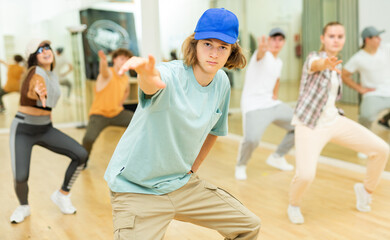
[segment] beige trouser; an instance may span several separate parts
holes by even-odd
[[[380,176],[385,167],[388,158],[389,150],[389,146],[380,138],[363,126],[345,117],[338,116],[334,123],[329,125],[312,129],[302,125],[297,125],[295,131],[296,165],[296,173],[292,181],[290,189],[290,204],[294,206],[299,206],[304,194],[314,179],[316,172],[317,161],[323,148],[329,141],[368,155],[367,169],[366,176],[364,180],[364,185],[367,190],[371,192],[375,189],[380,180]]]
[[[216,230],[227,239],[256,240],[260,229],[260,219],[245,207],[236,199],[231,195],[225,191],[199,178],[196,174],[193,174],[188,183],[181,188],[168,194],[160,195],[152,195],[132,193],[111,193],[111,199],[113,211],[114,235],[114,240],[154,240],[163,239],[166,230],[172,219],[193,223],[198,225]]]

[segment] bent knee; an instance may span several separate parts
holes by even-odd
[[[250,148],[253,149],[255,149],[259,144],[259,140],[250,138],[244,138],[243,143],[243,145],[245,145]]]
[[[81,151],[80,149],[79,158],[79,164],[77,165],[82,165],[86,163],[89,157],[89,155],[87,151],[83,146]]]
[[[229,229],[229,233],[227,234],[225,239],[235,239],[239,237],[241,239],[252,239],[257,236],[260,230],[261,225],[261,221],[260,218],[253,213],[252,214],[252,211],[250,215],[246,215],[245,220],[239,222],[238,225],[232,226]]]
[[[252,228],[254,230],[260,230],[261,224],[261,219],[256,215],[254,213],[249,222],[249,225],[250,223],[249,228]]]
[[[97,137],[92,136],[88,135],[85,135],[82,141],[83,145],[92,145],[95,141]]]
[[[17,176],[15,179],[15,184],[18,185],[27,183],[28,179],[28,176]]]
[[[83,165],[86,163],[89,156],[89,155],[86,149],[80,145],[80,147],[76,150],[73,152],[73,156],[71,157],[72,161],[76,161],[78,166]]]
[[[389,155],[390,149],[390,148],[388,144],[386,142],[382,141],[381,141],[379,145],[378,143],[376,146],[375,152],[381,157],[386,159],[386,161]]]
[[[362,123],[363,123],[363,125],[367,123],[373,123],[371,122],[375,121],[376,117],[376,115],[368,113],[361,113],[359,116],[359,122]]]

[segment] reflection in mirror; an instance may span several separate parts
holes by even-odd
[[[53,122],[57,124],[66,124],[70,126],[85,125],[89,108],[93,98],[94,81],[97,76],[86,75],[90,72],[90,64],[83,64],[95,55],[89,55],[85,52],[90,50],[84,46],[86,38],[81,39],[81,34],[76,34],[74,27],[79,26],[85,19],[85,12],[112,12],[111,16],[118,16],[117,23],[121,25],[128,23],[122,15],[134,11],[134,1],[126,1],[113,3],[107,0],[103,1],[80,0],[75,4],[68,4],[68,1],[60,0],[54,4],[37,4],[26,0],[24,8],[19,8],[8,1],[2,3],[2,9],[10,10],[1,12],[8,16],[2,16],[3,19],[7,18],[7,25],[4,21],[0,21],[0,59],[4,59],[8,64],[13,61],[12,57],[16,54],[24,55],[27,42],[32,38],[43,38],[48,39],[52,42],[52,46],[57,62],[54,72],[59,76],[62,94],[57,106],[53,111]],[[12,92],[3,96],[5,110],[0,113],[0,129],[8,130],[18,108],[19,92]],[[125,41],[131,50],[137,54],[137,39],[131,38],[136,36],[132,34],[135,28],[134,23],[130,30],[130,39],[115,36],[115,32],[106,32],[107,28],[100,27],[98,33],[100,42],[107,43],[116,49],[116,42]],[[7,81],[7,68],[4,64],[0,64],[0,86],[4,87]],[[133,104],[137,96],[136,85],[132,89],[131,99],[125,102]],[[27,15],[28,24],[22,24],[21,19],[25,19]],[[88,22],[90,28],[97,21]],[[132,79],[129,84],[133,86],[136,80]],[[90,16],[99,17],[95,14],[91,13]],[[90,40],[93,32],[89,31]],[[107,14],[99,18],[107,18]],[[93,70],[97,70],[95,63]],[[29,14],[33,12],[41,14]]]
[[[9,10],[1,12],[6,14],[7,22],[1,21],[0,32],[0,59],[11,60],[13,55],[19,54],[25,57],[25,51],[28,41],[33,38],[43,38],[52,41],[51,47],[55,53],[56,65],[54,72],[59,76],[61,84],[61,97],[53,111],[53,123],[71,123],[77,121],[76,102],[81,101],[80,96],[75,95],[78,90],[75,84],[73,68],[78,67],[73,62],[71,35],[66,27],[79,24],[79,7],[86,7],[91,4],[86,1],[81,2],[78,6],[67,4],[67,1],[57,1],[56,5],[46,4],[36,4],[36,2],[24,1],[23,7],[18,6],[9,1],[3,2],[1,8]],[[4,96],[3,99],[6,110],[0,114],[0,129],[9,129],[19,104],[19,92],[14,92]],[[1,67],[1,81],[2,87],[7,82],[7,68]],[[30,14],[34,12],[40,14]]]
[[[277,27],[283,29],[286,33],[285,45],[278,55],[283,63],[282,71],[280,76],[279,99],[293,106],[298,96],[299,81],[302,64],[301,49],[301,30],[302,0],[284,1],[237,1],[220,0],[214,1],[215,7],[225,7],[237,13],[240,21],[240,43],[247,51],[247,60],[249,61],[253,53],[258,48],[258,38],[268,35],[271,29]],[[245,76],[248,66],[242,71],[237,71],[233,72],[231,81],[232,83],[232,91],[230,107],[231,114],[229,118],[229,132],[232,134],[242,136],[242,121],[241,94],[243,89]],[[283,138],[285,131],[272,125],[265,131],[262,141],[271,142],[275,144]]]
[[[129,48],[136,55],[146,56],[152,51],[158,62],[182,58],[181,45],[185,38],[193,32],[197,19],[209,7],[223,7],[232,11],[238,16],[240,24],[239,44],[245,49],[248,62],[261,42],[262,36],[267,37],[273,27],[281,28],[285,33],[285,43],[278,55],[282,63],[278,98],[293,108],[297,102],[302,66],[308,53],[319,49],[321,29],[327,22],[337,20],[346,26],[347,42],[342,56],[345,63],[358,49],[360,34],[364,27],[371,25],[387,31],[381,35],[383,43],[390,44],[390,32],[388,12],[390,1],[352,0],[142,0],[26,0],[0,1],[0,98],[0,136],[2,180],[0,199],[4,205],[4,213],[9,216],[18,202],[14,196],[12,183],[11,154],[8,144],[10,139],[9,128],[18,108],[20,96],[13,84],[21,79],[23,62],[16,64],[14,56],[18,54],[25,58],[25,48],[30,39],[36,37],[50,40],[56,59],[57,66],[54,70],[59,77],[62,95],[52,114],[54,124],[80,143],[88,130],[74,128],[85,126],[95,93],[96,79],[99,73],[98,51],[104,49],[108,62],[112,65],[111,51],[119,47]],[[44,233],[47,239],[67,239],[71,236],[76,239],[112,238],[113,232],[111,208],[107,208],[110,201],[106,182],[102,176],[125,128],[114,127],[103,131],[94,145],[88,168],[80,174],[73,191],[75,203],[79,210],[76,216],[63,216],[50,201],[49,191],[59,186],[57,181],[47,181],[53,176],[62,176],[68,159],[39,147],[34,149],[32,160],[35,169],[31,171],[30,184],[35,193],[30,196],[36,212],[20,226],[11,225],[6,217],[0,227],[1,233],[39,238]],[[246,201],[250,203],[252,197],[279,191],[286,193],[292,176],[271,168],[265,164],[267,159],[286,135],[286,130],[273,124],[269,125],[262,136],[260,146],[254,150],[251,178],[255,181],[235,181],[234,172],[243,132],[241,99],[249,66],[241,70],[224,70],[229,77],[231,88],[229,123],[229,136],[220,138],[204,163],[201,174],[232,189]],[[347,161],[348,168],[364,169],[349,162],[365,165],[368,160],[357,158],[356,152],[331,143],[326,146],[321,154],[334,159]],[[167,232],[166,239],[175,239],[184,232],[193,239],[220,239],[216,232],[210,234],[202,229],[191,229],[175,221]],[[344,85],[343,92],[345,97],[337,106],[343,108],[348,118],[358,121],[358,94]],[[330,176],[337,181],[341,175],[348,182],[337,190],[350,188],[350,178],[360,178],[360,173],[352,173],[332,167],[321,165],[323,178],[327,182]],[[127,108],[134,111],[138,101],[138,83],[135,75],[131,75],[128,85],[130,89],[129,97],[123,101]],[[267,218],[279,224],[281,214],[285,214],[286,200],[273,204],[276,209],[269,209]],[[390,131],[380,128],[375,122],[371,130],[389,143]],[[264,214],[262,205],[257,197],[252,207],[260,214]],[[293,166],[295,159],[295,152],[291,150],[285,159]],[[88,29],[71,32],[68,27],[76,27],[86,23]],[[267,179],[266,189],[256,192],[259,188],[259,180]],[[47,231],[36,231],[46,223],[51,223]],[[380,219],[389,219],[385,211],[381,211]],[[344,209],[351,208],[352,203],[347,204]],[[314,202],[319,206],[323,199]],[[390,171],[390,161],[385,170]],[[286,235],[293,232],[288,227]],[[389,196],[388,192],[378,197]],[[43,214],[36,214],[41,209]],[[149,37],[145,32],[152,33]],[[322,192],[322,187],[316,194]],[[331,182],[330,187],[336,185]],[[383,204],[389,203],[381,200]]]
[[[359,32],[367,25],[372,24],[381,26],[386,16],[378,15],[377,20],[367,15],[354,16],[335,14],[337,8],[344,2],[334,0],[321,1],[324,5],[319,8],[315,1],[295,0],[262,1],[252,0],[239,1],[231,0],[198,0],[196,5],[192,5],[190,0],[183,1],[175,0],[164,0],[159,9],[160,19],[159,33],[160,39],[161,60],[169,60],[175,58],[181,58],[181,43],[193,30],[195,24],[194,20],[208,7],[223,7],[234,11],[238,16],[240,23],[240,43],[247,52],[248,61],[257,46],[257,38],[268,34],[273,27],[281,27],[286,33],[286,43],[279,56],[283,63],[282,72],[280,78],[279,98],[293,107],[298,97],[298,91],[302,65],[308,51],[317,50],[318,41],[310,41],[313,37],[317,39],[319,34],[310,35],[314,30],[308,28],[308,24],[318,24],[316,33],[321,29],[325,21],[337,20],[336,17],[344,17],[342,22],[347,22],[347,41],[353,38],[358,39]],[[64,74],[61,87],[62,95],[57,107],[53,110],[53,123],[70,123],[74,125],[80,121],[77,104],[83,103],[85,121],[93,98],[93,92],[96,75],[88,75],[86,70],[90,67],[96,70],[96,66],[84,66],[84,62],[88,62],[84,39],[78,38],[80,50],[78,52],[81,62],[76,65],[73,61],[74,57],[72,39],[67,27],[78,25],[83,22],[83,12],[115,11],[136,12],[140,10],[133,7],[111,7],[118,6],[118,2],[104,1],[80,0],[76,5],[71,5],[65,0],[58,0],[55,5],[47,4],[35,4],[30,1],[25,1],[25,8],[20,8],[7,1],[1,3],[2,9],[9,9],[9,16],[2,15],[2,19],[8,19],[7,23],[1,20],[0,35],[0,59],[12,64],[15,53],[24,56],[24,50],[29,37],[40,36],[51,40],[53,49],[62,48],[63,61],[57,55],[59,75]],[[246,69],[238,71],[226,71],[230,79],[232,90],[229,123],[229,132],[242,137],[241,95],[244,84]],[[16,92],[12,92],[2,97],[4,103],[5,111],[0,114],[0,129],[8,129],[17,110],[20,95]],[[272,125],[265,132],[262,141],[277,144],[284,135],[284,130]],[[126,102],[134,107],[137,100],[136,81],[133,77],[130,83],[132,93]],[[135,28],[140,54],[144,40],[140,40],[140,17],[135,14]],[[358,111],[356,105],[345,105],[344,108],[351,119],[357,120]],[[7,69],[4,64],[0,64],[1,88],[7,83]],[[361,0],[358,10],[368,8],[375,10],[382,8],[370,4],[368,0]],[[344,94],[347,98],[345,102],[354,103],[349,99],[358,97],[356,93],[345,87]],[[122,37],[103,31],[96,31],[97,36],[103,36],[102,41],[109,36],[113,39]],[[74,71],[79,66],[83,84],[77,87]],[[352,47],[343,56],[351,56],[357,49]],[[359,30],[352,35],[348,35],[357,27],[351,23],[360,23]],[[62,68],[60,62],[69,62],[74,69],[68,73],[71,65],[65,64]],[[383,36],[385,42],[389,42],[388,30]],[[382,138],[386,138],[386,134],[377,129]],[[123,16],[119,15],[118,22],[125,21]],[[26,19],[29,24],[23,24],[19,19]],[[322,19],[313,17],[313,14],[322,15]],[[306,17],[310,17],[311,21],[302,21]],[[126,1],[130,4],[138,1]],[[352,44],[345,44],[347,49]],[[37,11],[41,14],[30,14]]]

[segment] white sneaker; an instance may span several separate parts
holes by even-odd
[[[364,159],[368,159],[368,156],[366,154],[359,152],[358,152],[357,156],[359,157],[357,158]]]
[[[275,157],[274,154],[272,154],[267,158],[266,163],[271,166],[281,170],[284,171],[290,171],[294,169],[294,166],[288,163],[284,157]]]
[[[289,220],[293,223],[296,224],[303,224],[304,222],[304,218],[302,214],[301,215],[300,207],[296,206],[289,205],[288,208],[287,212]]]
[[[363,184],[361,183],[357,183],[354,185],[354,189],[356,197],[356,206],[357,210],[363,212],[367,212],[371,211],[371,206],[370,206],[372,199],[371,194],[368,193],[365,189]]]
[[[14,211],[10,218],[10,222],[13,223],[19,223],[23,221],[24,221],[25,218],[30,215],[30,206],[28,205],[19,205]]]
[[[235,173],[235,178],[238,180],[245,180],[247,179],[246,170],[246,166],[244,165],[240,165],[242,166],[236,166]]]
[[[60,209],[62,213],[67,214],[72,214],[76,213],[76,208],[73,206],[70,198],[71,194],[67,195],[62,194],[59,190],[57,190],[51,195],[51,199]]]

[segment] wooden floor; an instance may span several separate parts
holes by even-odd
[[[319,163],[317,177],[305,197],[302,208],[306,223],[298,226],[290,223],[287,218],[288,191],[293,172],[282,172],[270,167],[263,162],[272,151],[259,147],[255,152],[248,166],[248,181],[237,181],[234,177],[234,168],[239,142],[222,137],[218,140],[216,145],[200,169],[199,176],[229,191],[239,199],[263,221],[259,239],[286,240],[318,239],[357,240],[382,240],[390,239],[390,180],[382,180],[374,196],[371,213],[362,213],[355,210],[355,199],[353,189],[353,184],[362,180],[363,174],[322,164]],[[78,210],[76,215],[63,215],[50,200],[50,194],[60,187],[66,166],[70,160],[39,147],[34,147],[29,181],[30,191],[29,198],[32,214],[21,224],[9,224],[9,217],[18,204],[13,188],[13,184],[8,146],[8,134],[0,134],[0,240],[68,240],[113,239],[111,207],[108,188],[103,178],[104,172],[117,142],[124,131],[122,128],[110,127],[103,132],[95,144],[88,169],[82,172],[72,188],[72,201]],[[166,232],[165,240],[211,240],[224,239],[217,232],[190,224],[173,221]],[[62,130],[80,142],[85,131],[69,128]],[[287,156],[288,160],[294,164],[294,156]]]

